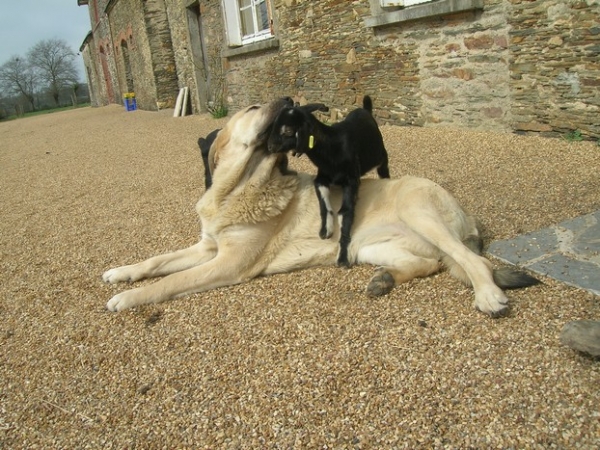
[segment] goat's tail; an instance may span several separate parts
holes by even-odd
[[[365,95],[363,98],[363,108],[372,114],[373,106],[372,100],[369,95]]]

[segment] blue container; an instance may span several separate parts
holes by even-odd
[[[133,111],[137,109],[137,105],[136,100],[135,98],[124,98],[125,107],[126,111]]]

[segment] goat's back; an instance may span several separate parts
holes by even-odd
[[[337,136],[343,139],[342,146],[345,152],[356,155],[359,161],[361,176],[372,169],[379,166],[384,162],[387,162],[387,155],[382,136],[376,121],[370,112],[363,108],[358,108],[349,113],[345,120],[332,126]]]

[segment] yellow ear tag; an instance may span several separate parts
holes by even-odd
[[[314,145],[314,137],[315,136],[311,135],[310,134],[309,139],[308,145],[309,149],[313,149]]]

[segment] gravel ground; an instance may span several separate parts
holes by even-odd
[[[77,110],[0,123],[0,245],[3,282],[0,288],[0,449],[298,448],[347,449],[396,448],[598,448],[600,444],[600,363],[560,345],[558,337],[564,323],[573,319],[600,319],[600,298],[546,278],[542,285],[510,293],[511,314],[495,321],[471,309],[472,292],[444,273],[405,284],[383,298],[371,299],[362,294],[373,268],[321,268],[254,280],[249,283],[115,314],[104,310],[107,299],[127,286],[102,284],[102,271],[195,243],[200,230],[193,207],[203,191],[202,166],[195,140],[223,123],[204,115],[173,119],[170,112],[128,112],[115,106]],[[600,149],[593,143],[569,143],[563,140],[441,128],[383,127],[382,131],[390,154],[393,177],[408,173],[432,178],[453,192],[484,224],[486,241],[514,236],[600,209]],[[306,160],[293,160],[294,168],[312,171]]]

